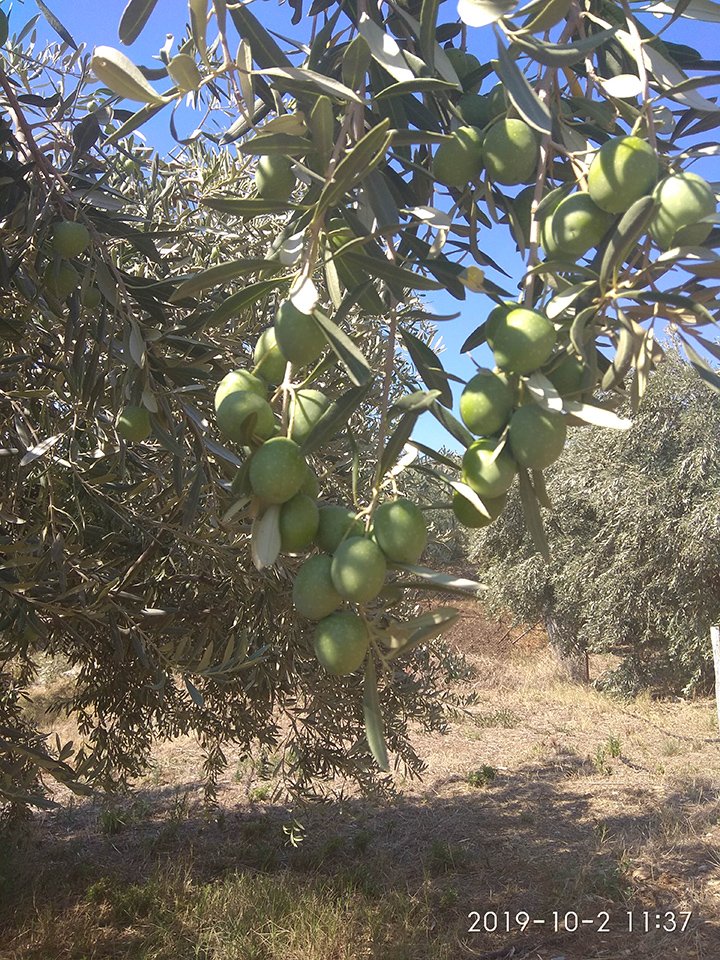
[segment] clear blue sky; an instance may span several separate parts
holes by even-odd
[[[87,44],[89,48],[103,44],[122,48],[135,63],[151,66],[168,33],[178,39],[183,35],[187,18],[187,4],[182,0],[159,0],[146,28],[136,42],[129,48],[122,47],[117,37],[117,26],[125,4],[124,0],[47,0],[48,5],[78,42]],[[493,304],[486,296],[469,292],[464,302],[457,301],[443,291],[427,294],[426,301],[429,311],[441,314],[462,313],[458,319],[438,324],[438,332],[447,348],[443,358],[452,372],[467,380],[476,367],[468,357],[459,354],[459,348],[466,337],[486,316]],[[515,279],[511,280],[491,270],[487,271],[488,277],[514,294],[522,269],[522,263],[507,229],[493,230],[492,243],[481,244]],[[301,40],[305,34],[304,22],[295,27],[290,23],[291,11],[288,5],[271,0],[256,0],[251,7],[266,27],[286,36]],[[672,40],[690,44],[710,58],[715,58],[719,31],[715,24],[681,21],[671,27]],[[457,442],[428,414],[424,414],[415,433],[419,440],[434,447],[447,446],[457,448]],[[469,30],[469,48],[484,62],[497,55],[491,28]],[[144,128],[150,145],[163,152],[174,144],[168,132],[166,111]],[[38,10],[33,0],[13,4],[11,16],[11,32],[15,32]],[[473,353],[479,364],[493,365],[489,351],[483,348]],[[38,25],[38,35],[55,41],[56,36],[42,19]],[[647,25],[656,28],[660,21],[650,18]],[[448,5],[448,20],[454,6],[452,0]],[[713,95],[708,89],[704,95]]]

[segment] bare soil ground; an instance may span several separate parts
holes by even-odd
[[[60,810],[38,815],[25,838],[0,858],[1,958],[16,960],[78,960],[195,957],[210,960],[361,960],[455,960],[459,958],[573,960],[635,958],[709,960],[720,959],[720,753],[712,701],[618,701],[567,680],[539,631],[509,630],[466,604],[465,616],[450,639],[468,658],[479,703],[444,735],[416,733],[416,746],[428,765],[423,782],[401,782],[399,800],[386,806],[355,797],[342,804],[291,809],[269,802],[272,785],[261,764],[231,758],[215,812],[202,806],[199,747],[188,738],[157,746],[154,769],[130,797],[82,802],[66,797]],[[288,906],[263,936],[228,932],[228,910],[248,911],[237,884],[250,881],[260,911],[272,912],[282,891],[304,910],[304,922]],[[294,847],[289,832],[300,821],[304,840]],[[299,929],[314,910],[306,935]],[[605,664],[592,662],[594,676]]]

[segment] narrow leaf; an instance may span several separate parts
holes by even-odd
[[[247,258],[222,263],[209,268],[183,281],[170,298],[170,302],[177,302],[187,298],[193,297],[204,290],[218,286],[236,278],[251,273],[262,272],[275,273],[283,269],[283,265],[273,260]]]
[[[454,417],[450,411],[438,403],[434,403],[430,409],[431,414],[445,427],[448,432],[466,448],[470,446],[476,438],[465,428],[463,424]]]
[[[62,435],[55,435],[47,438],[36,445],[28,449],[20,461],[20,466],[25,466],[42,457],[60,440]]]
[[[419,415],[418,412],[412,411],[402,415],[386,443],[377,470],[378,479],[384,477],[394,465],[400,456],[413,431]]]
[[[643,233],[655,210],[655,202],[651,196],[645,196],[636,201],[627,211],[613,230],[608,241],[602,260],[600,270],[600,285],[604,292],[616,268],[622,264],[637,241]]]
[[[105,145],[109,146],[123,139],[128,136],[154,116],[166,105],[164,99],[161,103],[143,106],[103,141]]]
[[[720,393],[720,374],[711,368],[707,362],[694,350],[687,340],[683,338],[683,344],[691,364],[701,379],[711,387],[715,391]]]
[[[278,505],[271,505],[258,517],[253,522],[251,538],[251,552],[253,563],[257,569],[261,570],[274,564],[280,552],[281,546],[281,539],[279,521],[280,509]]]
[[[373,372],[363,354],[350,338],[331,320],[320,311],[316,309],[312,314],[316,322],[325,335],[331,347],[348,374],[352,383],[358,386],[368,383],[372,378]]]
[[[436,28],[439,9],[442,0],[422,0],[420,11],[420,46],[428,66],[432,69],[434,58],[434,51],[438,48],[436,40]]]
[[[384,157],[391,141],[391,134],[389,130],[389,120],[385,119],[366,133],[345,156],[335,169],[332,176],[323,189],[317,203],[317,214],[338,203],[349,190],[379,164]]]
[[[527,526],[537,550],[546,560],[550,560],[550,553],[538,502],[528,471],[523,467],[518,469],[520,497]]]
[[[616,31],[613,29],[601,31],[571,43],[560,44],[544,42],[528,34],[512,34],[512,44],[519,47],[529,55],[535,61],[551,67],[560,67],[569,66],[584,59],[593,51],[615,36]]]
[[[428,391],[418,390],[404,396],[394,403],[389,412],[391,416],[408,411],[415,411],[422,412],[429,409],[435,400],[439,398],[440,394],[439,390],[432,389]]]
[[[189,0],[190,27],[193,40],[196,48],[202,59],[206,61],[207,51],[206,35],[207,33],[207,0]]]
[[[145,341],[141,330],[137,322],[131,317],[130,324],[129,351],[132,359],[136,365],[140,368],[144,366],[146,358],[146,352]]]
[[[412,93],[442,93],[448,91],[456,91],[456,85],[447,81],[442,80],[435,78],[415,78],[412,80],[390,85],[377,93],[374,99],[377,101],[399,96],[405,96]]]
[[[439,391],[439,402],[448,408],[453,406],[453,396],[446,372],[439,358],[434,351],[408,330],[401,329],[401,334],[407,350],[422,380],[429,389]]]
[[[461,20],[468,26],[476,28],[486,26],[497,21],[511,12],[516,5],[515,0],[458,0],[457,9]]]
[[[343,84],[306,68],[284,67],[270,67],[259,71],[264,75],[288,81],[294,87],[314,93],[326,94],[338,99],[356,103],[362,105],[363,101],[355,92]]]
[[[565,412],[582,421],[597,426],[621,430],[631,429],[632,421],[619,415],[608,409],[592,404],[566,399],[563,404]]]
[[[403,55],[401,50],[396,41],[378,25],[363,13],[358,24],[358,32],[366,41],[370,49],[373,59],[389,73],[396,81],[401,82],[414,79],[414,75]]]
[[[385,740],[383,720],[379,703],[376,671],[373,657],[370,652],[366,660],[363,695],[363,710],[366,734],[368,745],[375,760],[381,771],[385,772],[389,771],[389,760]]]
[[[36,0],[36,4],[52,28],[61,38],[65,42],[77,52],[78,46],[72,36],[43,0]]]
[[[425,589],[434,589],[442,591],[466,594],[471,594],[476,596],[488,587],[476,581],[450,574],[444,574],[423,566],[401,564],[393,565],[395,569],[408,573],[419,580]],[[406,581],[402,581],[401,585],[405,586],[409,585]]]
[[[212,312],[207,321],[208,326],[215,326],[226,322],[246,307],[258,301],[280,286],[288,283],[288,278],[277,278],[279,279],[263,280],[249,285],[240,291],[225,299],[221,305]]]
[[[205,702],[201,693],[197,688],[190,680],[189,678],[185,677],[184,680],[186,688],[192,700],[200,708],[204,708]]]
[[[511,101],[522,117],[528,124],[541,133],[550,135],[552,123],[550,113],[547,107],[539,98],[505,47],[498,32],[497,37],[498,61],[497,73]]]
[[[156,5],[158,0],[129,0],[122,14],[118,30],[119,38],[123,44],[130,45],[136,40],[144,28]]]
[[[437,290],[442,289],[442,284],[398,265],[389,260],[378,257],[370,257],[352,251],[342,255],[344,261],[357,267],[362,271],[384,280],[389,283],[399,284],[407,288],[419,290]]]
[[[439,607],[428,613],[397,624],[400,629],[400,642],[390,643],[390,651],[385,658],[390,661],[400,656],[408,653],[422,643],[434,639],[446,632],[458,621],[460,614],[455,607]],[[392,631],[392,623],[389,630]]]
[[[360,405],[367,395],[371,385],[370,381],[364,385],[352,388],[344,393],[327,408],[312,428],[302,445],[302,454],[307,456],[339,433],[347,424],[352,414]]]
[[[467,484],[461,481],[454,481],[450,480],[450,486],[469,502],[477,511],[490,520],[494,519],[491,514],[478,494]]]
[[[360,87],[369,67],[371,59],[371,53],[367,42],[363,36],[357,35],[345,48],[342,60],[342,76],[345,84],[354,91]]]
[[[441,464],[455,470],[458,470],[458,463],[454,461],[440,452],[420,442],[415,439],[411,439],[407,444],[415,448],[426,457],[437,463]]]
[[[243,218],[252,218],[265,214],[282,213],[291,210],[298,209],[295,205],[282,201],[267,200],[260,198],[243,199],[243,198],[219,196],[209,196],[201,199],[202,204],[219,212],[228,213]]]
[[[251,11],[247,5],[234,3],[229,8],[231,17],[240,36],[249,41],[255,63],[261,68],[286,67],[292,67],[292,64],[285,54]]]
[[[269,133],[267,134],[260,134],[246,141],[237,148],[241,154],[258,155],[267,155],[278,154],[291,157],[303,156],[312,151],[313,146],[312,141],[305,137],[283,133]]]

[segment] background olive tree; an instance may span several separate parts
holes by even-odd
[[[699,380],[673,349],[651,380],[632,431],[627,433],[576,431],[564,458],[551,468],[547,482],[552,491],[553,518],[549,526],[551,561],[546,564],[535,551],[525,529],[520,502],[514,497],[505,515],[491,529],[470,535],[468,550],[488,588],[486,600],[498,609],[509,609],[524,622],[543,622],[560,653],[577,661],[585,652],[618,654],[620,662],[603,684],[622,693],[633,693],[645,688],[687,694],[710,691],[713,677],[709,627],[720,619],[720,469],[716,455],[720,436],[720,398]]]

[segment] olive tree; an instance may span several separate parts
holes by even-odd
[[[523,524],[521,505],[515,497],[498,525],[472,536],[468,554],[481,567],[493,604],[510,610],[527,622],[543,621],[561,653],[574,661],[587,652],[618,655],[618,664],[602,684],[625,694],[645,688],[689,694],[711,690],[713,673],[709,630],[720,618],[720,476],[716,454],[720,428],[720,398],[695,377],[673,349],[652,377],[633,429],[629,433],[576,431],[564,456],[549,471],[555,520],[548,526],[552,560],[545,564],[533,550]]]
[[[141,770],[152,737],[196,728],[206,746],[208,774],[222,766],[224,742],[283,742],[287,777],[301,787],[339,771],[368,782],[395,757],[415,771],[420,767],[406,736],[409,716],[436,724],[445,695],[427,642],[454,622],[452,606],[419,615],[389,604],[388,589],[477,590],[479,586],[419,564],[428,535],[422,511],[397,491],[402,470],[436,470],[461,521],[475,528],[499,516],[515,477],[533,543],[546,556],[544,470],[561,454],[568,428],[589,424],[626,431],[631,421],[617,412],[629,394],[636,409],[661,352],[655,334],[659,319],[673,323],[700,375],[718,385],[704,354],[717,291],[713,187],[687,167],[713,150],[699,136],[720,123],[719,108],[700,92],[718,66],[665,36],[677,18],[715,15],[699,5],[666,8],[662,40],[635,7],[599,2],[480,0],[381,4],[292,1],[295,22],[305,17],[310,42],[282,47],[254,6],[190,0],[186,33],[161,47],[159,67],[147,70],[114,46],[97,47],[89,57],[53,15],[66,75],[43,97],[16,35],[5,45],[0,83],[10,122],[6,151],[14,168],[4,240],[8,310],[17,336],[3,389],[9,563],[5,572],[8,726],[3,794],[39,767],[68,780],[104,782]],[[53,750],[22,727],[17,699],[40,647],[62,651],[80,670],[71,707],[79,713],[83,744]],[[451,385],[457,378],[427,344],[431,315],[417,299],[437,289],[489,309],[466,333],[465,352],[488,342],[495,362],[466,384],[456,418]],[[192,160],[138,165],[137,138],[148,120],[167,112],[172,136],[187,98],[212,119],[183,140]],[[430,412],[466,448],[460,472],[443,454],[412,438],[420,414]],[[495,231],[509,231],[518,249],[522,277],[518,290],[507,290],[493,255]],[[156,3],[130,0],[119,22],[119,40],[129,47],[145,28]],[[498,55],[483,63],[468,50],[477,29],[494,32]],[[318,510],[317,491],[337,501]]]

